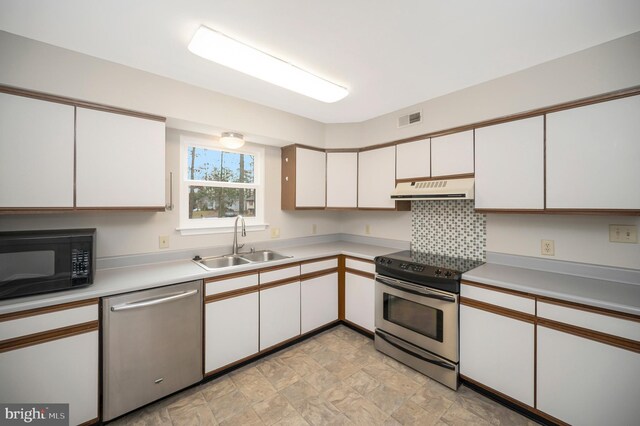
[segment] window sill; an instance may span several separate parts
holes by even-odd
[[[231,226],[205,227],[186,227],[176,228],[183,236],[192,235],[217,234],[227,233],[231,233],[235,230],[233,225]],[[245,225],[246,232],[261,231],[265,230],[268,226],[268,224],[254,224],[250,225]],[[237,227],[240,228],[240,225]]]

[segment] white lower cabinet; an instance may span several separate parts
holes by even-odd
[[[258,291],[251,293],[211,302],[205,305],[205,372],[210,372],[252,355],[258,352],[258,312],[259,306]]]
[[[460,305],[460,373],[465,376],[532,407],[534,406],[534,324],[467,306]]]
[[[542,411],[567,423],[578,425],[628,425],[637,424],[640,417],[640,354],[542,326],[537,327],[537,408]]]
[[[334,321],[338,319],[338,273],[336,272],[330,274],[301,281],[301,333],[306,333]]]
[[[95,299],[64,304],[6,316],[0,323],[0,403],[69,403],[69,424],[74,425],[97,420],[98,416],[99,339],[98,322],[98,301]]]
[[[374,279],[346,272],[345,275],[345,319],[372,332],[375,331],[375,283]]]
[[[296,281],[291,283],[272,287],[264,290],[260,290],[260,351],[289,339],[300,335],[300,281]]]

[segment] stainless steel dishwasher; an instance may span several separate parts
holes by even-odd
[[[107,421],[202,380],[202,342],[203,338],[202,323],[202,281],[193,281],[159,288],[103,298],[102,305],[103,335],[103,421]]]

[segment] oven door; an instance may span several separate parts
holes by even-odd
[[[458,294],[437,290],[377,274],[376,278],[375,327],[410,343],[456,363],[459,359],[458,348]]]

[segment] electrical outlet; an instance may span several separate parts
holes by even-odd
[[[371,226],[368,224],[366,224],[365,227],[365,234],[370,235],[371,233]]]
[[[550,256],[554,256],[555,254],[554,240],[541,240],[541,254],[544,255]]]
[[[316,224],[312,224],[312,229],[311,233],[314,235],[317,234],[317,226]]]
[[[169,236],[159,236],[159,247],[160,249],[164,249],[169,248]]]
[[[634,225],[609,225],[609,241],[619,243],[638,243],[637,231],[637,227]]]
[[[271,228],[271,238],[274,239],[279,238],[280,236],[280,229],[275,227],[273,228]]]

